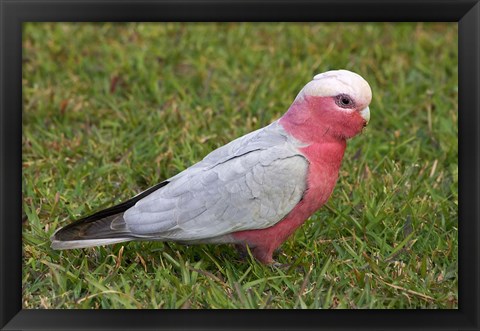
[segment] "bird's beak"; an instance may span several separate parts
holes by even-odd
[[[367,123],[368,125],[368,123],[370,119],[370,112],[369,107],[367,107],[365,108],[359,112],[361,116],[366,122],[365,126]]]

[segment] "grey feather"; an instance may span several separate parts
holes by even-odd
[[[141,199],[123,215],[126,225],[132,235],[153,240],[175,240],[183,242],[210,242],[216,238],[221,241],[223,235],[236,231],[267,228],[275,224],[287,215],[301,199],[306,189],[306,180],[308,169],[308,162],[298,149],[303,146],[289,136],[278,123],[275,122],[266,127],[239,138],[209,154],[200,162],[169,179],[169,184]]]
[[[93,247],[103,245],[107,245],[135,240],[135,238],[117,238],[113,239],[84,239],[64,241],[57,240],[53,239],[51,243],[51,248],[57,250],[81,248]]]

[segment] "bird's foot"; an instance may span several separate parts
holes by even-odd
[[[288,269],[293,265],[290,263],[280,263],[276,261],[274,261],[269,265],[273,268],[284,269]]]
[[[235,244],[235,247],[238,253],[240,260],[247,260],[248,256],[249,256],[248,251],[246,246],[241,244]]]
[[[246,260],[249,256],[249,249],[251,254],[255,259],[261,263],[266,265],[270,265],[275,262],[273,259],[272,255],[272,251],[268,249],[265,249],[259,246],[253,247],[248,247],[244,244],[236,244],[235,246],[238,252],[240,258]]]

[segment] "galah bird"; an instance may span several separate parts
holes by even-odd
[[[73,249],[138,240],[172,241],[186,244],[207,243],[233,243],[243,252],[248,246],[253,256],[263,264],[273,263],[272,253],[300,226],[327,201],[335,186],[346,146],[346,140],[360,133],[370,120],[369,106],[372,96],[370,85],[359,75],[346,70],[334,70],[317,75],[303,87],[285,114],[279,119],[265,127],[234,140],[208,154],[204,159],[167,180],[152,187],[125,202],[74,222],[57,231],[51,238],[53,249]]]

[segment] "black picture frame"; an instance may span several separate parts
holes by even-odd
[[[407,329],[478,330],[480,305],[479,240],[479,194],[480,136],[479,132],[480,50],[480,4],[478,0],[364,1],[345,0],[333,1],[287,1],[283,0],[261,1],[224,1],[220,0],[198,1],[133,1],[48,1],[0,0],[1,41],[0,84],[1,88],[0,137],[0,237],[0,326],[2,330],[67,329],[308,329]],[[188,310],[22,310],[21,184],[22,86],[21,74],[22,56],[22,22],[79,21],[90,22],[109,21],[113,22],[128,21],[310,21],[383,21],[402,22],[427,21],[458,22],[459,26],[459,266],[459,310],[357,310],[328,311],[298,310]]]

